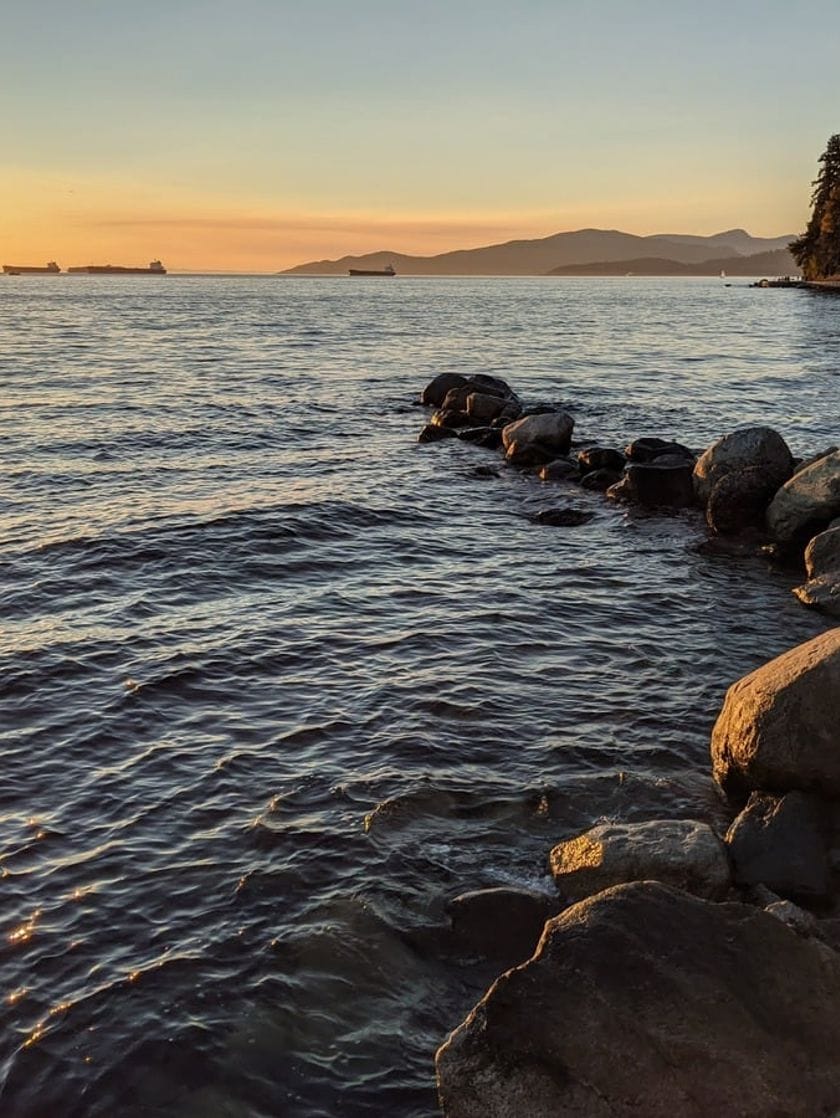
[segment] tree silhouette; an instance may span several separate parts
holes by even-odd
[[[813,183],[812,212],[806,231],[789,246],[790,251],[800,267],[805,279],[813,280],[840,274],[840,133],[830,137],[825,151],[820,157],[821,168]]]

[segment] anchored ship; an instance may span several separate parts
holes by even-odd
[[[392,277],[396,275],[393,265],[388,264],[384,269],[377,270],[349,269],[349,276],[367,276]]]
[[[160,260],[154,260],[146,268],[121,266],[108,264],[104,265],[88,265],[67,268],[69,273],[78,274],[102,275],[119,274],[162,275],[167,273]]]
[[[25,266],[3,265],[3,273],[9,275],[42,274],[59,274],[61,270],[55,261],[50,261],[45,267],[35,266]]]

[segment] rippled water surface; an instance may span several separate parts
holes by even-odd
[[[438,371],[499,373],[529,400],[563,401],[574,414],[580,445],[660,434],[699,448],[732,427],[754,421],[777,426],[800,455],[837,441],[840,299],[796,291],[756,291],[711,280],[402,280],[193,278],[5,277],[0,288],[0,542],[3,778],[0,795],[2,1033],[0,1111],[7,1118],[118,1116],[349,1118],[434,1115],[433,1050],[494,975],[436,949],[446,900],[470,887],[526,882],[546,889],[545,856],[552,843],[600,817],[712,816],[717,809],[706,778],[708,735],[726,685],[748,669],[827,626],[789,595],[794,579],[754,559],[711,558],[694,550],[704,531],[697,515],[635,516],[592,495],[504,468],[497,454],[454,441],[418,447],[417,390]],[[533,524],[532,512],[571,500],[596,512],[590,524],[572,529]]]

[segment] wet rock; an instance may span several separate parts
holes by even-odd
[[[793,593],[803,605],[815,609],[832,616],[840,618],[840,571],[833,571],[816,577],[793,589]]]
[[[832,446],[805,459],[798,460],[795,466],[794,473],[798,473],[831,454],[837,452],[840,448],[836,446]]]
[[[539,470],[539,477],[545,481],[575,481],[579,479],[579,471],[576,463],[568,458],[558,458],[543,465]]]
[[[750,468],[723,473],[713,484],[706,505],[706,520],[712,531],[722,535],[735,535],[747,528],[763,527],[767,505],[778,487],[774,478],[759,467]]]
[[[607,489],[607,496],[613,499],[650,506],[689,507],[694,503],[694,492],[692,482],[692,466],[689,462],[679,465],[659,465],[657,461],[649,464],[629,464],[621,481]]]
[[[767,510],[767,525],[777,539],[791,541],[805,533],[815,535],[814,529],[823,528],[840,513],[840,451],[829,454],[801,470],[787,481],[776,493]]]
[[[668,454],[676,455],[680,458],[694,463],[695,455],[690,449],[676,442],[655,437],[643,437],[633,441],[625,448],[624,453],[625,458],[634,463],[649,463],[662,456]]]
[[[563,411],[536,415],[527,415],[506,426],[502,431],[503,442],[508,460],[517,465],[540,465],[566,454],[569,450],[574,424],[573,418]]]
[[[456,429],[465,426],[469,421],[465,413],[454,409],[441,408],[434,412],[430,420],[430,425],[445,427],[452,429]]]
[[[840,527],[831,527],[812,538],[805,549],[805,566],[809,578],[814,578],[829,572],[840,571]]]
[[[626,463],[625,456],[618,451],[610,448],[596,447],[590,447],[579,452],[578,457],[579,470],[582,475],[600,470],[606,470],[616,472],[620,475],[623,471]]]
[[[472,421],[482,423],[488,423],[499,416],[505,406],[505,400],[501,397],[473,391],[467,395],[465,402],[466,412]]]
[[[579,526],[589,522],[594,518],[594,513],[589,510],[571,507],[545,509],[538,512],[532,518],[535,523],[544,524],[552,526],[569,527]]]
[[[571,900],[577,900],[612,886],[632,881],[654,879],[711,898],[721,897],[730,885],[731,874],[724,844],[707,823],[691,820],[657,820],[643,823],[604,823],[553,847],[550,856],[550,867],[560,894]]]
[[[657,883],[648,882],[613,888],[574,906],[547,924],[537,952],[529,962],[502,975],[436,1056],[440,1100],[446,1118],[708,1118],[715,1116],[809,1118],[832,1113],[840,1096],[840,957],[818,942],[801,937],[762,910],[739,904],[713,904]]]
[[[438,374],[423,390],[420,397],[421,404],[437,407],[441,406],[447,394],[451,389],[461,387],[467,383],[467,378],[459,374],[451,373]]]
[[[487,374],[475,374],[470,379],[476,390],[485,394],[501,396],[513,399],[517,399],[516,395],[511,387],[504,379]]]
[[[456,437],[456,430],[438,424],[428,423],[421,431],[418,437],[418,442],[423,443],[428,443],[437,442],[447,438]]]
[[[694,472],[694,483],[698,502],[705,506],[715,484],[728,474],[754,468],[763,471],[768,487],[774,492],[791,476],[793,469],[793,460],[790,450],[781,435],[772,428],[757,426],[739,429],[722,437],[705,451],[697,461]]]
[[[799,936],[809,937],[815,934],[818,929],[817,921],[813,915],[788,900],[777,900],[765,907],[764,911],[775,918],[781,921]]]
[[[479,465],[472,468],[469,472],[469,476],[482,480],[489,479],[494,479],[500,477],[500,471],[493,467],[486,465]]]
[[[840,796],[840,628],[834,628],[788,651],[731,685],[712,733],[711,752],[714,778],[729,796],[744,800],[752,789],[782,793],[796,789],[815,792],[831,799]]]
[[[597,469],[586,474],[581,480],[581,484],[582,488],[593,491],[604,492],[621,481],[622,475],[615,471],[607,469]]]
[[[561,906],[559,900],[533,890],[508,887],[496,887],[467,892],[453,899],[447,907],[451,920],[454,942],[460,949],[511,965],[524,961],[533,954],[547,919],[557,914]]]
[[[463,441],[469,442],[479,446],[494,449],[501,447],[501,432],[497,429],[489,427],[469,427],[461,428],[458,432],[458,437]]]
[[[735,819],[726,835],[726,842],[733,865],[736,883],[746,885],[762,884],[784,898],[819,902],[828,895],[830,884],[830,870],[827,852],[825,812],[820,801],[805,793],[795,791],[780,797],[754,791],[743,811]]]

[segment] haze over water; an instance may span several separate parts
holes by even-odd
[[[804,291],[755,291],[714,280],[414,280],[7,277],[0,291],[0,559],[3,587],[0,854],[3,869],[1,1111],[4,1118],[120,1116],[173,1118],[434,1115],[432,1052],[493,979],[493,968],[447,955],[434,928],[445,925],[444,902],[470,887],[519,882],[550,890],[545,861],[551,844],[601,817],[715,816],[708,775],[708,735],[726,686],[749,669],[827,626],[792,599],[790,578],[753,559],[714,558],[695,549],[706,536],[699,514],[644,515],[504,467],[498,455],[457,442],[417,446],[424,413],[412,401],[439,371],[503,375],[526,400],[563,402],[575,417],[577,443],[621,446],[641,434],[674,438],[697,449],[740,424],[774,425],[801,456],[835,439],[840,345],[836,300]],[[594,510],[592,522],[569,530],[531,523],[532,512],[568,502]]]

